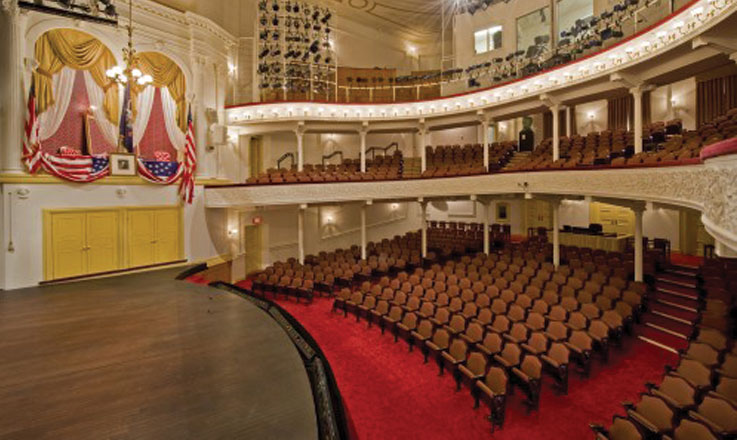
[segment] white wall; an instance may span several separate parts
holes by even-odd
[[[43,280],[43,209],[120,207],[174,205],[181,203],[175,186],[130,185],[126,186],[104,185],[67,185],[63,184],[33,185],[6,184],[2,186],[2,198],[4,207],[2,248],[5,258],[3,269],[4,275],[3,289],[13,289],[35,285]],[[225,224],[218,211],[205,211],[203,187],[196,187],[195,203],[184,208],[184,255],[188,261],[197,262],[228,253]],[[30,190],[26,199],[20,199],[14,195],[11,204],[8,193],[16,194],[19,189]],[[10,212],[12,211],[12,238],[15,250],[7,253],[10,234]],[[119,190],[126,192],[122,196],[118,194]]]
[[[336,206],[310,207],[305,211],[305,255],[316,254],[321,251],[330,251],[340,248],[347,248],[361,243],[360,228],[360,204],[349,204]],[[298,255],[298,241],[297,225],[298,207],[294,206],[276,207],[243,213],[243,224],[250,224],[255,215],[263,218],[263,239],[264,253],[262,261],[266,265]],[[419,203],[377,203],[367,208],[367,241],[378,241],[419,229],[421,225]],[[333,220],[328,225],[328,216]]]
[[[584,136],[591,132],[599,132],[608,129],[608,100],[598,100],[590,102],[576,105],[575,110],[577,134]]]
[[[665,121],[677,118],[682,120],[684,128],[691,130],[696,129],[696,79],[694,77],[658,88],[651,92],[651,117],[652,121]]]

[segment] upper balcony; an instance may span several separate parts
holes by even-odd
[[[693,0],[652,26],[634,33],[601,50],[589,49],[590,53],[557,65],[540,64],[541,68],[526,75],[525,69],[506,69],[510,73],[503,77],[499,66],[491,66],[486,74],[501,80],[490,87],[455,95],[409,102],[373,103],[346,103],[301,101],[252,103],[232,106],[227,109],[227,121],[230,126],[248,128],[248,132],[262,132],[272,130],[296,129],[298,123],[314,123],[322,126],[314,129],[325,129],[339,124],[344,130],[359,131],[363,123],[374,125],[380,130],[417,129],[420,123],[430,128],[456,124],[479,123],[480,119],[496,119],[533,112],[554,104],[566,105],[606,94],[619,89],[628,90],[638,86],[666,84],[722,64],[735,52],[731,41],[727,42],[724,37],[737,22],[733,14],[737,6],[736,0]]]

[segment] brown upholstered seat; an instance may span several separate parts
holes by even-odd
[[[591,353],[593,349],[593,342],[590,336],[585,331],[573,331],[567,342],[563,342],[571,352],[581,371],[587,376],[590,374],[590,363]]]
[[[400,322],[395,325],[394,330],[395,341],[396,343],[398,336],[405,340],[409,341],[411,337],[411,332],[416,330],[418,323],[418,319],[417,315],[413,312],[409,312],[404,315],[401,322]]]
[[[660,398],[648,395],[642,395],[640,401],[637,405],[625,404],[628,416],[636,423],[647,432],[655,436],[660,436],[670,434],[675,427],[675,422],[676,416],[673,410]]]
[[[535,410],[539,408],[539,400],[542,381],[542,364],[536,356],[527,354],[524,358],[519,367],[512,368],[512,372],[516,378],[516,381],[525,392],[528,399],[526,403],[530,409]]]
[[[717,434],[723,438],[734,438],[737,434],[737,408],[728,401],[712,396],[706,396],[702,402],[695,411],[690,411],[689,416],[694,419],[704,423],[712,429]]]
[[[486,372],[487,364],[486,356],[478,352],[472,352],[469,356],[465,364],[466,365],[458,365],[458,370],[460,374],[461,383],[467,386],[472,392],[476,381],[483,379]]]
[[[718,438],[710,428],[708,425],[702,422],[688,419],[683,419],[680,424],[675,430],[673,435],[672,440],[717,440]],[[669,436],[663,438],[666,439],[671,440]]]
[[[456,383],[456,390],[460,390],[461,379],[458,367],[465,362],[468,352],[468,345],[463,339],[454,339],[447,350],[440,353],[440,357],[438,362],[440,375],[442,375],[444,370],[447,369],[453,376]]]
[[[433,335],[432,339],[425,342],[426,347],[428,350],[428,354],[432,356],[437,362],[440,362],[440,354],[444,351],[448,349],[450,342],[450,336],[447,330],[441,328],[435,331]],[[427,362],[427,355],[425,359]]]
[[[614,416],[613,422],[608,431],[603,428],[602,426],[594,424],[590,425],[592,429],[596,434],[596,440],[644,440],[645,436],[640,427],[630,420],[620,416]]]
[[[684,411],[695,409],[697,396],[696,391],[688,382],[681,378],[676,376],[666,375],[658,387],[651,383],[646,384],[651,394],[662,399],[673,408]]]
[[[412,351],[415,345],[420,347],[422,351],[425,356],[425,361],[427,361],[427,350],[425,344],[425,342],[431,339],[433,335],[434,325],[428,320],[423,318],[419,323],[415,331],[411,331],[411,339],[408,340],[409,346],[409,351]]]
[[[503,369],[496,367],[491,367],[482,381],[477,381],[475,388],[475,407],[478,407],[480,399],[488,405],[491,413],[489,418],[492,424],[492,433],[496,427],[503,428],[506,403],[506,397],[508,393],[509,385],[508,377]]]
[[[370,318],[368,322],[370,328],[374,323],[380,325],[381,325],[383,316],[389,313],[390,309],[390,305],[388,301],[384,300],[379,300],[376,307],[372,310],[370,310]]]
[[[568,388],[568,378],[570,354],[570,350],[562,343],[553,343],[548,350],[546,354],[542,354],[541,357],[547,369],[550,373],[555,378],[556,382],[563,394],[567,394]]]
[[[388,314],[384,315],[379,323],[381,329],[382,335],[387,328],[395,335],[395,343],[397,339],[395,327],[402,319],[404,314],[404,310],[400,307],[395,305],[396,306],[392,306]]]

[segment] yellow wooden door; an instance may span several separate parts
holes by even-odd
[[[120,261],[120,242],[119,223],[120,215],[118,211],[93,211],[86,214],[86,249],[88,273],[99,273],[117,270],[121,268]]]
[[[54,213],[51,217],[51,225],[52,271],[52,279],[58,279],[79,276],[88,273],[85,241],[85,212],[76,213]]]
[[[245,271],[246,275],[262,270],[262,250],[261,229],[259,225],[245,226],[244,240],[245,258]]]
[[[550,210],[550,206],[548,202],[540,200],[525,200],[525,206],[527,214],[526,223],[528,228],[532,228],[537,229],[539,226],[548,229],[552,228],[552,220]]]
[[[163,208],[155,211],[155,252],[154,252],[156,264],[175,261],[181,259],[180,242],[180,210],[176,208]]]
[[[129,267],[136,267],[147,266],[155,263],[155,210],[130,210],[128,213],[128,241]]]

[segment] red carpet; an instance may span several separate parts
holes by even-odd
[[[596,357],[590,379],[581,379],[576,372],[571,375],[570,390],[568,396],[559,396],[552,389],[553,380],[545,375],[539,412],[526,415],[521,391],[517,389],[508,402],[505,427],[491,436],[487,409],[483,407],[476,411],[472,410],[473,400],[466,388],[456,393],[451,375],[437,376],[437,367],[433,362],[423,365],[419,350],[410,354],[404,341],[394,344],[389,334],[382,336],[378,328],[366,330],[366,322],[356,323],[354,317],[330,313],[332,300],[316,299],[312,305],[297,304],[293,301],[278,301],[282,306],[305,326],[321,347],[330,362],[351,419],[360,440],[387,439],[580,439],[593,438],[587,423],[594,422],[608,426],[613,414],[622,412],[620,401],[637,401],[646,381],[660,380],[665,363],[675,363],[674,355],[630,337],[622,349],[615,348],[606,367]]]

